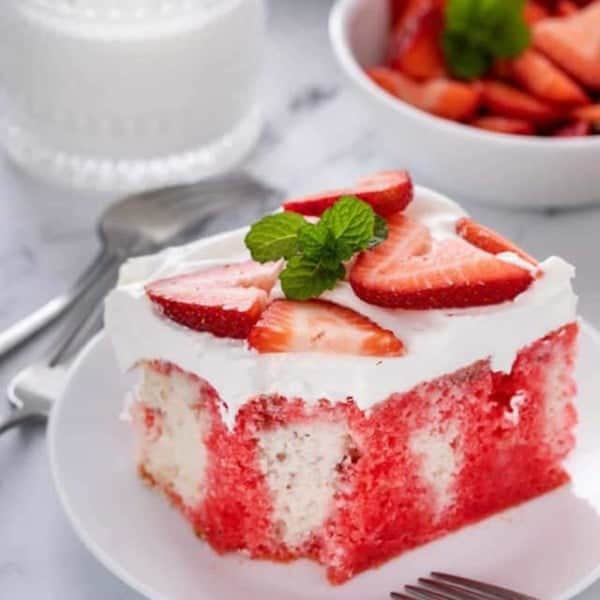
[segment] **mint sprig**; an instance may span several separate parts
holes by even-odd
[[[353,196],[345,196],[325,212],[317,223],[310,223],[297,213],[285,212],[267,216],[253,225],[244,241],[254,259],[262,263],[286,258],[287,264],[280,276],[283,292],[289,299],[304,300],[320,296],[323,292],[334,287],[339,280],[345,278],[345,267],[343,263],[351,258],[355,253],[371,248],[385,240],[388,234],[386,221],[374,213],[372,206]]]
[[[446,5],[445,26],[442,38],[442,45],[447,63],[453,76],[468,80],[474,79],[486,73],[492,65],[494,60],[500,58],[514,58],[523,52],[530,42],[530,30],[524,19],[524,10],[525,0],[449,0]]]

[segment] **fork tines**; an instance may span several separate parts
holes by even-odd
[[[534,597],[510,590],[506,588],[466,578],[439,572],[432,572],[430,578],[419,578],[420,585],[404,585],[404,592],[391,592],[390,597],[395,600],[539,600]]]

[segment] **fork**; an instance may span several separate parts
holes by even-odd
[[[51,348],[40,361],[21,370],[10,381],[7,387],[7,394],[12,411],[4,420],[0,420],[0,434],[25,423],[44,423],[48,418],[52,404],[62,393],[67,377],[69,363],[82,347],[102,325],[103,302],[98,302],[94,293],[88,292],[75,307],[65,320],[64,325]],[[108,271],[97,281],[97,287],[105,292],[113,285],[117,274],[113,271]]]
[[[394,600],[540,600],[534,597],[502,587],[450,574],[438,572],[432,572],[429,578],[419,578],[419,585],[404,585],[404,592],[391,592],[390,597]]]
[[[0,358],[31,338],[39,331],[57,319],[87,291],[94,289],[98,278],[108,271],[115,270],[124,259],[135,255],[151,253],[168,245],[174,245],[188,239],[226,208],[236,207],[239,211],[250,206],[266,210],[268,202],[280,192],[245,172],[238,172],[203,180],[197,183],[152,190],[128,196],[109,206],[102,215],[97,226],[97,234],[100,241],[100,252],[71,288],[0,333]]]

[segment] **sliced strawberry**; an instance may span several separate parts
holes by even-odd
[[[511,86],[498,82],[487,81],[483,83],[482,103],[492,114],[502,116],[528,120],[540,125],[553,121],[560,117],[559,111],[550,105],[534,97]]]
[[[366,69],[366,73],[371,79],[375,83],[390,94],[399,97],[404,93],[404,95],[413,94],[417,95],[418,85],[407,77],[390,68],[382,66],[374,66]]]
[[[423,10],[423,5],[428,5],[432,2],[429,0],[389,0],[390,15],[391,17],[390,22],[392,30],[400,21],[410,19],[415,14]],[[446,0],[436,0],[436,3],[441,10]]]
[[[391,94],[416,107],[441,117],[459,121],[467,120],[474,115],[479,106],[481,94],[480,86],[446,79],[434,79],[421,83],[415,82],[401,73],[385,67],[375,67],[366,71],[372,80]]]
[[[262,264],[251,260],[241,262],[212,267],[191,273],[162,280],[164,289],[166,289],[167,283],[173,281],[180,289],[180,281],[189,286],[190,292],[201,287],[218,287],[222,288],[233,287],[256,287],[269,292],[274,286],[282,266],[276,262],[271,262]]]
[[[496,59],[493,64],[490,73],[490,78],[497,80],[510,80],[512,75],[511,62],[509,59]]]
[[[588,123],[594,128],[600,128],[600,103],[587,106],[577,108],[572,112],[572,116],[577,119]]]
[[[456,225],[456,232],[464,239],[473,245],[485,251],[495,255],[504,252],[509,252],[513,253],[534,266],[538,264],[536,260],[515,244],[502,236],[493,230],[476,222],[466,217],[459,220]]]
[[[547,19],[539,22],[533,28],[533,42],[536,47],[545,54],[555,63],[590,88],[600,91],[600,2],[596,1],[569,17],[559,17]]]
[[[253,261],[211,268],[155,281],[146,286],[146,292],[151,301],[170,319],[197,331],[208,331],[220,337],[245,338],[251,328],[260,316],[268,301],[268,292],[273,287],[281,267],[278,263],[259,264]]]
[[[383,216],[387,216],[404,209],[411,202],[413,195],[413,185],[409,173],[403,170],[387,171],[359,179],[355,185],[348,188],[329,191],[301,198],[286,201],[283,205],[284,210],[298,213],[308,216],[320,216],[325,210],[333,205],[344,195],[354,195],[372,206],[374,211]]]
[[[409,0],[405,9],[394,27],[390,37],[390,42],[388,52],[388,62],[390,66],[403,72],[411,77],[418,79],[427,79],[444,75],[445,71],[444,61],[439,41],[443,28],[443,14],[440,4],[437,0]]]
[[[310,301],[300,302],[284,300],[279,300],[272,303],[265,311],[260,320],[252,329],[248,337],[249,345],[262,353],[293,352],[315,352],[369,356],[399,356],[404,354],[404,347],[401,341],[391,332],[382,328],[366,317],[350,309],[326,301]]]
[[[390,14],[390,23],[392,27],[399,21],[404,13],[406,6],[406,0],[389,0]]]
[[[562,0],[557,3],[555,12],[558,16],[563,17],[567,17],[573,15],[579,11],[578,5],[573,2],[569,0]]]
[[[587,136],[591,134],[591,123],[584,121],[580,120],[568,124],[561,127],[551,134],[555,137],[583,137]]]
[[[526,22],[530,27],[539,21],[546,18],[550,16],[549,12],[543,5],[538,2],[534,0],[527,0],[524,7],[524,18]]]
[[[541,99],[566,105],[577,105],[588,104],[590,100],[582,88],[562,70],[557,67],[544,56],[535,50],[529,49],[522,53],[517,59],[512,62],[512,73],[515,79],[527,90]]]
[[[207,331],[219,337],[245,338],[253,325],[259,318],[267,303],[268,296],[265,291],[257,288],[209,288],[203,290],[199,290],[191,296],[184,295],[180,297],[176,295],[168,297],[149,291],[149,295],[152,301],[162,309],[163,314],[173,321],[197,331]]]
[[[520,135],[533,135],[535,132],[535,127],[527,120],[496,116],[484,116],[476,118],[469,123],[476,127],[490,131],[501,133]]]
[[[389,236],[384,242],[374,248],[359,255],[350,272],[350,282],[356,294],[362,299],[372,304],[393,308],[416,309],[451,308],[494,304],[512,299],[527,288],[533,279],[529,271],[507,262],[503,261],[459,238],[446,239],[442,241],[433,240],[427,229],[401,213],[389,219]]]

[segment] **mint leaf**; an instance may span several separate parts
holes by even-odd
[[[315,224],[307,223],[298,231],[298,246],[301,252],[304,256],[320,263],[323,267],[335,270],[338,266],[342,259],[340,258],[336,240],[331,231],[327,226],[321,222]]]
[[[325,212],[320,219],[322,224],[330,229],[336,241],[337,253],[340,260],[348,260],[355,253],[366,248],[373,234],[375,223],[375,214],[371,206],[354,196],[345,196]]]
[[[388,235],[388,225],[385,219],[378,215],[376,215],[375,218],[373,233],[367,244],[367,248],[372,248],[378,245],[387,239]]]
[[[343,278],[345,274],[344,266],[340,263],[335,269],[330,269],[326,268],[318,262],[303,256],[294,256],[289,260],[287,265],[280,276],[282,289],[287,298],[295,300],[305,300],[319,296],[325,291],[334,287],[339,279]]]
[[[300,250],[305,256],[318,260],[321,255],[325,250],[327,246],[331,244],[333,240],[333,236],[330,230],[321,222],[314,224],[306,222],[298,231],[298,246]]]
[[[252,226],[245,238],[245,244],[250,251],[253,259],[259,262],[266,262],[294,256],[298,252],[297,241],[298,231],[307,221],[300,215],[290,211],[266,216]]]
[[[299,214],[288,212],[268,216],[253,224],[244,241],[255,261],[264,262],[286,258],[287,265],[280,275],[281,285],[286,297],[297,300],[304,300],[316,297],[335,286],[338,280],[343,279],[346,273],[344,263],[356,253],[375,246],[387,238],[388,232],[387,222],[375,213],[370,205],[353,196],[348,196],[341,199],[324,213],[318,223],[308,222]]]
[[[524,49],[530,45],[531,37],[530,29],[525,22],[519,19],[511,19],[504,23],[502,30],[496,39],[490,46],[495,56],[501,58],[514,58],[521,54]]]
[[[481,52],[480,47],[472,45],[469,39],[461,33],[444,32],[442,39],[442,47],[447,61],[451,66],[453,75],[461,79],[470,80],[478,77],[482,74],[488,71],[492,64],[493,60],[491,55],[487,53]]]
[[[476,3],[471,0],[449,0],[446,5],[445,20],[446,26],[446,30],[451,31],[467,31],[472,25],[477,16],[474,11],[477,9]]]
[[[530,43],[530,30],[524,19],[524,8],[525,0],[449,0],[446,5],[444,31],[442,37],[442,46],[446,60],[452,74],[463,79],[474,79],[486,73],[497,58],[511,58],[520,55]]]

